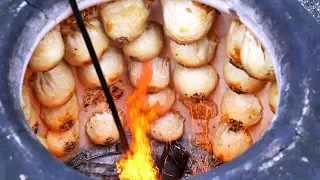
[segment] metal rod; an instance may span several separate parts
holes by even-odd
[[[119,132],[123,152],[125,152],[130,149],[129,148],[127,139],[123,128],[118,114],[117,109],[111,94],[108,86],[106,82],[102,71],[96,54],[91,41],[80,13],[79,9],[75,0],[69,0],[70,5],[72,9],[74,16],[77,22],[79,28],[82,34],[89,52],[95,69],[98,76],[105,95],[114,119],[118,130]]]

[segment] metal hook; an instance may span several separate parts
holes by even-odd
[[[123,128],[118,114],[117,109],[111,94],[108,86],[102,72],[98,59],[91,41],[87,31],[83,20],[80,13],[79,9],[75,0],[69,0],[70,5],[72,9],[74,16],[77,22],[79,28],[82,34],[92,60],[92,62],[97,73],[100,82],[107,100],[107,102],[109,105],[118,130],[119,132],[123,152],[125,152],[130,149],[129,148],[128,142]]]

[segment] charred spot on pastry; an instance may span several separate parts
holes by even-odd
[[[238,131],[243,129],[243,122],[232,119],[229,119],[229,124],[232,126],[228,129],[230,130],[231,128],[231,131],[238,132]]]
[[[126,37],[118,37],[120,38],[116,38],[116,42],[117,42],[124,45],[128,44],[130,42],[128,38]]]
[[[124,92],[124,86],[121,86],[124,84],[120,84],[123,82],[120,82],[116,84],[113,84],[110,88],[111,93],[114,100],[117,100],[121,98]]]
[[[234,60],[233,58],[229,58],[229,62],[234,66],[239,69],[243,69],[243,65],[238,61]]]
[[[141,59],[137,57],[132,56],[128,57],[130,58],[130,60],[136,61],[140,61]]]
[[[233,127],[229,127],[228,131],[237,132],[235,128]]]
[[[241,87],[237,88],[235,87],[229,86],[230,89],[238,94],[243,94],[247,93],[241,90],[243,89]]]
[[[37,134],[39,127],[39,123],[37,123],[32,127],[32,131],[36,134]]]
[[[195,100],[193,101],[198,101],[199,103],[199,101],[204,99],[205,98],[205,94],[202,92],[198,93],[194,93],[191,97],[190,95],[190,99]]]
[[[31,83],[32,83],[37,80],[37,76],[38,77],[36,72],[33,72],[30,76],[28,80],[30,84]]]
[[[275,109],[272,105],[269,105],[271,111],[275,114],[276,110]]]
[[[72,151],[75,147],[76,146],[76,142],[74,141],[70,141],[66,143],[64,148],[64,152],[68,153],[68,152]]]
[[[106,145],[107,145],[111,144],[114,140],[114,138],[112,137],[107,137],[104,143]]]
[[[69,129],[73,126],[74,122],[74,120],[72,119],[67,120],[63,125],[61,125],[59,129],[61,130],[65,130],[65,131]]]

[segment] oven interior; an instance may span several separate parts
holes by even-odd
[[[235,17],[199,3],[179,0],[177,4],[166,1],[142,1],[144,5],[142,9],[147,10],[147,24],[137,38],[114,38],[118,34],[111,29],[116,29],[131,32],[130,21],[134,20],[134,16],[140,16],[137,21],[142,19],[143,13],[138,3],[123,0],[105,3],[83,9],[82,14],[87,26],[97,36],[90,39],[98,46],[96,52],[101,59],[100,63],[108,83],[120,115],[123,119],[125,131],[132,149],[132,139],[136,138],[138,133],[135,129],[141,128],[148,140],[151,151],[151,158],[158,175],[165,179],[188,178],[213,169],[228,162],[239,156],[261,137],[271,122],[276,111],[278,96],[277,84],[274,72],[266,51],[252,32]],[[78,171],[96,179],[118,179],[121,173],[117,164],[123,155],[118,133],[101,88],[94,80],[96,74],[89,61],[81,58],[86,56],[86,47],[72,15],[58,24],[42,39],[33,55],[24,75],[22,96],[23,108],[28,123],[42,144],[58,159]],[[212,23],[206,33],[196,40],[192,40],[175,35],[175,31],[165,30],[165,19],[169,26],[179,25],[197,13],[210,14]],[[123,15],[128,19],[121,24],[114,24],[114,27],[106,26],[106,20],[117,22],[117,18],[121,19]],[[63,55],[57,63],[51,63],[49,59],[59,54]],[[155,117],[144,119],[154,111],[158,111]],[[139,114],[145,118],[130,114],[139,108]],[[117,13],[126,8],[131,15]],[[191,13],[190,17],[174,17],[186,13]],[[38,53],[43,55],[37,61],[32,59]],[[154,97],[152,106],[144,107]],[[170,19],[164,11],[173,13]],[[187,23],[185,29],[191,28],[192,23]],[[103,17],[110,12],[110,19]],[[176,33],[183,32],[188,30],[179,29]],[[60,99],[58,93],[67,97]],[[132,121],[141,121],[140,126]],[[202,21],[195,18],[188,21]],[[71,75],[63,74],[69,70]],[[56,42],[60,38],[62,45]],[[98,32],[102,29],[109,32]],[[108,42],[103,40],[107,36]],[[103,61],[109,62],[102,65]],[[74,89],[70,84],[74,83]]]

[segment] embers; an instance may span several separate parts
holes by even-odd
[[[118,176],[115,163],[114,162],[121,157],[122,151],[120,145],[120,144],[110,146],[106,146],[85,151],[82,152],[78,154],[67,162],[66,164],[74,169],[91,177],[97,179],[102,179],[106,178],[111,179],[118,179]]]
[[[165,145],[160,142],[152,141],[152,151],[153,159],[159,170],[159,174],[162,180],[185,179],[203,172],[205,172],[221,164],[212,157],[212,154],[200,148],[193,146],[189,146],[188,136],[186,135],[177,142],[173,142]],[[112,180],[119,179],[116,167],[116,162],[118,162],[122,155],[122,150],[119,143],[115,145],[105,146],[81,152],[71,159],[67,164],[69,166],[74,169],[95,179],[105,179]]]
[[[165,180],[167,180],[180,179],[183,175],[187,165],[190,154],[179,144],[175,141],[166,144],[158,166],[159,170],[160,179]]]

